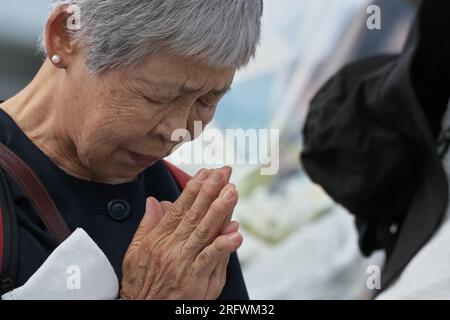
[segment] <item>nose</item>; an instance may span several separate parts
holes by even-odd
[[[189,114],[189,110],[179,107],[181,108],[174,108],[173,112],[168,113],[162,116],[161,120],[155,128],[153,133],[159,135],[163,137],[165,141],[170,142],[179,142],[180,133],[187,129]]]

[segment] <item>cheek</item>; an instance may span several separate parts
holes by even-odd
[[[77,147],[81,153],[82,152],[85,157],[103,157],[112,154],[119,146],[132,139],[133,130],[135,130],[135,126],[133,126],[133,122],[123,120],[118,116],[114,116],[108,113],[98,113],[88,118],[87,118],[81,130],[80,137],[77,142]]]
[[[83,131],[80,139],[77,144],[78,152],[82,158],[86,160],[90,159],[99,158],[103,158],[108,155],[109,155],[114,151],[115,147],[118,143],[118,138],[119,136],[116,130],[103,123],[91,123],[91,125],[87,126]]]
[[[117,101],[111,101],[106,105],[95,116],[96,121],[91,124],[92,131],[96,131],[105,141],[126,141],[132,139],[142,139],[158,121],[159,112],[148,106],[142,105],[141,102],[130,99],[125,101],[121,99]]]

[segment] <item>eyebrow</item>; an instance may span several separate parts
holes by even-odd
[[[156,83],[142,77],[140,77],[136,79],[147,84],[161,87],[169,89],[174,89],[178,90],[179,93],[188,94],[197,92],[201,90],[201,87],[196,87],[187,85],[186,83],[172,82],[168,82]],[[212,90],[213,94],[218,95],[226,94],[227,93],[231,91],[231,86],[227,86],[226,88],[222,89]]]

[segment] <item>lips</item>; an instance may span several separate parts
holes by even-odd
[[[142,167],[149,167],[151,166],[161,158],[150,156],[148,156],[136,153],[129,151],[131,157],[136,163],[138,165]]]

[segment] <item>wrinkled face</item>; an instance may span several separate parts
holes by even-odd
[[[67,99],[69,108],[63,109],[65,125],[74,144],[79,159],[94,177],[117,179],[133,178],[156,161],[170,154],[177,142],[170,139],[175,129],[187,129],[194,137],[193,126],[195,121],[202,121],[205,126],[213,119],[219,101],[230,87],[236,70],[232,68],[217,69],[195,60],[181,57],[157,56],[131,70],[110,70],[99,76],[91,75],[81,60],[68,70],[63,88],[70,88]]]

